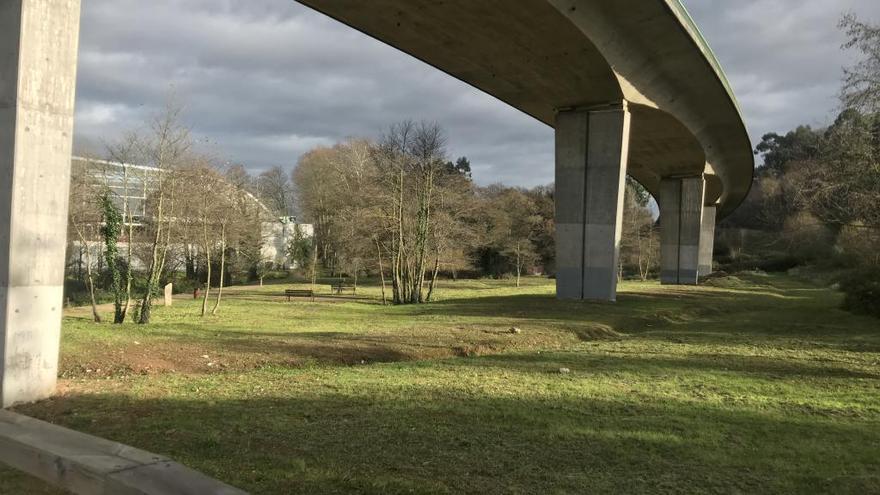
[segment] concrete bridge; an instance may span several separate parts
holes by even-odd
[[[311,0],[301,2],[421,59],[556,128],[556,149],[558,297],[569,299],[614,300],[625,176],[628,172],[659,199],[662,228],[662,278],[665,283],[692,284],[710,268],[715,218],[732,212],[747,194],[754,168],[751,147],[734,96],[714,56],[678,0]],[[59,343],[79,22],[80,0],[6,0],[0,3],[0,336],[0,401],[3,407],[52,395],[55,388]]]
[[[616,296],[618,246],[620,237],[625,174],[629,174],[649,190],[660,205],[662,232],[662,282],[673,284],[696,284],[699,275],[710,273],[715,220],[735,210],[750,189],[754,162],[751,145],[734,95],[715,56],[679,0],[413,0],[299,0],[309,6],[409,54],[556,128],[557,295],[566,299],[614,300]]]

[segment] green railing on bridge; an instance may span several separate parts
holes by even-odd
[[[668,5],[681,22],[716,73],[742,119],[742,111],[737,98],[723,69],[720,62],[700,29],[681,0],[666,0]]]

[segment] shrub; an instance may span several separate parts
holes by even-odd
[[[875,269],[880,268],[880,253],[877,248],[880,244],[880,231],[872,229],[868,229],[864,228],[859,225],[844,226],[838,235],[835,248],[839,263],[844,266],[869,266]]]
[[[200,282],[191,280],[184,277],[178,276],[169,281],[172,283],[172,290],[174,294],[189,294],[193,292],[196,286],[201,286]]]
[[[842,281],[840,287],[845,295],[843,308],[854,313],[866,314],[871,315],[876,317],[880,317],[880,269],[874,268],[860,270]]]
[[[786,253],[800,262],[811,262],[825,260],[832,254],[835,237],[833,232],[814,216],[807,212],[796,212],[785,220],[780,239],[787,245]]]
[[[788,255],[784,253],[768,253],[761,256],[749,255],[740,255],[738,259],[720,258],[718,260],[720,270],[732,273],[753,270],[758,270],[771,273],[786,272],[800,265],[801,260],[793,256]]]
[[[64,294],[65,302],[72,306],[83,306],[91,304],[90,295],[86,283],[82,281],[74,279],[65,279],[64,284]],[[114,301],[112,293],[101,288],[96,284],[95,294],[97,303],[100,304]]]

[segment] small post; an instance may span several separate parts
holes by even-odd
[[[173,302],[173,283],[168,283],[164,288],[164,307],[168,307],[172,306]]]

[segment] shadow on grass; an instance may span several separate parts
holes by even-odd
[[[241,300],[280,303],[305,303],[309,302],[332,303],[355,302],[375,304],[381,304],[380,300],[376,298],[362,295],[321,293],[316,293],[313,302],[310,298],[304,297],[296,297],[289,300],[282,290],[275,292],[271,292],[248,290],[239,290],[235,291],[224,292],[223,300]]]
[[[219,335],[216,331],[189,325],[175,325],[175,331],[157,329],[151,332],[153,337],[166,339],[170,344],[183,343],[200,346],[221,362],[230,359],[253,365],[279,365],[298,366],[306,364],[355,365],[375,363],[399,362],[454,357],[465,357],[500,352],[506,348],[516,347],[509,332],[465,330],[450,334],[439,335],[389,333],[365,334],[346,332],[276,332],[223,330]]]
[[[587,352],[570,351],[546,352],[539,354],[512,354],[485,356],[468,362],[475,367],[485,367],[528,374],[535,373],[556,374],[561,366],[585,375],[593,375],[628,372],[645,376],[666,376],[682,375],[693,376],[694,372],[715,375],[723,374],[743,378],[798,382],[805,379],[855,379],[880,380],[880,370],[860,370],[825,361],[813,361],[727,354],[693,354],[673,355],[648,353],[642,348],[628,350],[619,350],[595,354]]]
[[[19,408],[21,412],[163,454],[256,493],[857,493],[880,493],[877,408],[870,395],[880,377],[876,368],[839,361],[834,354],[770,357],[731,353],[729,346],[714,353],[693,347],[677,353],[676,342],[741,344],[757,348],[770,339],[789,339],[792,347],[820,342],[824,349],[876,352],[880,347],[875,321],[837,312],[834,293],[793,284],[728,290],[669,288],[622,293],[617,305],[559,301],[550,295],[484,296],[446,300],[424,306],[362,311],[368,305],[298,305],[291,308],[320,308],[321,321],[350,325],[355,331],[306,332],[314,315],[281,313],[300,325],[268,331],[171,321],[150,328],[149,333],[168,346],[195,343],[228,355],[270,365],[257,371],[151,377],[138,382],[147,392],[74,394]],[[533,352],[542,342],[531,342],[532,352],[497,354],[512,348],[487,349],[492,356],[377,366],[285,368],[300,358],[335,365],[470,355],[460,342],[513,342],[555,332],[588,342],[604,331],[628,334],[595,350],[573,341],[569,351]],[[716,386],[715,395],[735,393],[717,385],[728,385],[751,400],[721,404],[683,393],[670,396],[651,388],[654,380],[674,381],[677,391]],[[761,403],[757,397],[793,390],[782,406]],[[429,333],[436,324],[447,336],[399,332],[410,326]],[[509,336],[498,330],[522,324],[523,335]]]
[[[240,390],[241,399],[139,399],[119,394],[71,395],[20,408],[20,412],[175,458],[191,467],[255,493],[653,493],[664,492],[687,493],[877,493],[880,489],[876,451],[880,433],[872,422],[841,421],[819,415],[778,413],[703,406],[674,400],[646,403],[622,396],[619,400],[564,393],[571,377],[555,377],[563,394],[542,396],[526,393],[514,398],[474,392],[465,387],[416,387],[363,380],[353,384],[327,380],[289,390],[277,389],[272,397],[252,397]]]
[[[183,319],[177,307],[166,322],[157,312],[157,324],[144,330],[144,346],[120,343],[126,353],[78,347],[75,354],[62,353],[64,377],[85,377],[92,368],[110,375],[173,370],[204,373],[220,370],[247,370],[273,365],[296,367],[313,364],[350,365],[506,354],[575,346],[580,342],[635,340],[626,347],[639,350],[639,362],[621,350],[614,355],[583,352],[584,358],[607,370],[645,365],[658,369],[673,368],[691,371],[752,373],[772,378],[834,377],[876,379],[878,372],[835,362],[839,357],[826,351],[880,353],[880,335],[874,321],[837,311],[834,293],[782,279],[773,279],[779,287],[767,285],[729,290],[672,287],[622,292],[618,304],[560,301],[548,294],[490,295],[446,300],[426,305],[381,308],[370,304],[327,305],[320,303],[292,303],[278,310],[279,305],[263,306],[236,301],[231,318]],[[746,349],[766,344],[782,359],[737,354],[743,345],[745,354],[757,354]],[[266,325],[252,329],[239,322],[242,317]],[[669,348],[677,344],[694,345],[678,354]],[[522,327],[522,335],[509,335],[510,326]],[[819,351],[822,359],[809,357],[811,350]],[[515,357],[505,361],[514,367],[519,366]],[[311,331],[338,328],[346,331]],[[269,315],[260,320],[260,310]],[[646,354],[656,349],[660,355]]]
[[[736,339],[720,330],[707,334],[688,321],[666,325],[677,332],[658,330],[626,336],[616,333],[608,326],[593,322],[568,323],[556,330],[540,330],[548,335],[534,335],[528,326],[522,335],[481,327],[461,326],[434,332],[427,330],[411,333],[294,332],[235,330],[216,331],[196,325],[176,324],[173,331],[157,327],[150,330],[152,340],[127,355],[134,373],[143,368],[134,352],[143,354],[148,364],[153,356],[160,356],[167,370],[209,373],[225,370],[249,370],[266,366],[300,367],[313,364],[350,366],[368,364],[434,360],[456,357],[483,357],[471,362],[480,367],[503,367],[510,371],[531,373],[567,367],[591,373],[624,372],[669,374],[698,372],[747,374],[764,379],[798,380],[808,378],[880,379],[880,371],[860,367],[850,359],[838,361],[834,354],[815,354],[774,348],[772,356],[753,355],[750,347],[760,340],[751,333]],[[90,362],[87,366],[71,361],[63,353],[64,377],[85,376],[85,368],[100,368],[110,374],[115,362]],[[677,344],[684,341],[701,343],[722,341],[726,344],[748,343],[749,347],[737,352],[740,348],[701,346],[677,349]],[[860,351],[867,352],[880,347],[876,340],[863,343]],[[604,343],[596,350],[576,345],[578,341],[586,343]],[[163,371],[161,366],[153,363],[153,371]],[[542,324],[554,321],[547,314]],[[559,351],[560,346],[571,350]]]
[[[571,301],[560,301],[549,295],[521,295],[448,300],[436,303],[429,310],[435,315],[475,318],[484,317],[546,322],[570,325],[574,331],[581,325],[600,324],[622,333],[639,334],[661,330],[684,332],[691,331],[693,337],[721,340],[760,336],[767,337],[805,337],[830,341],[840,341],[841,337],[864,337],[878,344],[880,340],[875,321],[841,312],[836,306],[836,300],[823,291],[806,296],[790,296],[787,289],[770,298],[765,290],[735,292],[704,290],[677,291],[673,289],[660,292],[635,292],[620,294],[617,304]]]

